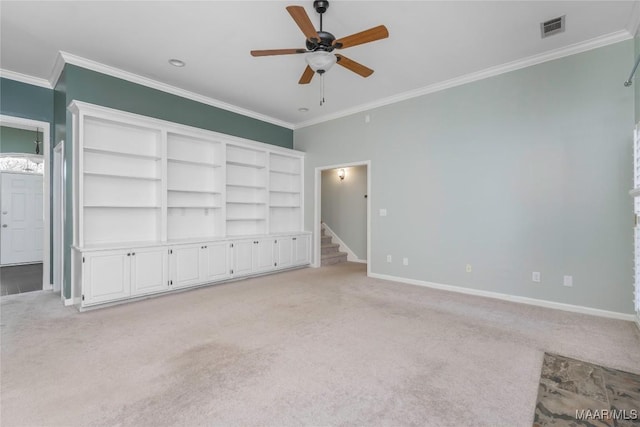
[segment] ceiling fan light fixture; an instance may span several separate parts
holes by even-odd
[[[337,61],[337,58],[334,53],[323,51],[317,51],[307,54],[305,59],[307,63],[312,70],[321,74],[328,71]]]

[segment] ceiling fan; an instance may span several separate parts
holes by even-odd
[[[306,59],[307,65],[298,83],[303,84],[309,84],[316,73],[322,75],[336,63],[353,72],[363,77],[367,77],[372,74],[373,70],[340,54],[333,54],[334,49],[340,50],[389,37],[388,29],[382,25],[338,39],[332,34],[323,30],[323,13],[329,8],[329,1],[316,0],[312,3],[314,8],[320,15],[320,28],[317,32],[303,6],[288,6],[286,9],[306,37],[306,48],[294,49],[252,50],[251,55],[255,57],[264,56],[296,54],[307,53]]]

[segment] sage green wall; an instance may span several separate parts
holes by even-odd
[[[51,123],[53,118],[53,90],[20,82],[0,77],[0,114],[17,117],[35,120],[44,121]]]
[[[67,64],[65,68],[67,87],[67,101],[77,100],[178,123],[284,147],[293,148],[293,130],[184,98],[104,74]]]
[[[367,260],[367,211],[367,200],[365,196],[367,192],[367,167],[363,166],[345,167],[345,180],[340,180],[335,169],[327,170],[322,172],[321,215],[321,221],[327,224],[332,231],[347,245],[360,260]]]
[[[22,153],[35,154],[35,131],[32,131],[4,126],[0,126],[0,153]],[[40,132],[40,138],[42,138],[42,129]]]
[[[634,124],[634,92],[621,85],[634,61],[634,41],[630,40],[335,120],[295,130],[293,148],[306,152],[305,179],[305,227],[313,230],[314,168],[371,159],[372,236],[369,260],[371,271],[375,273],[632,314],[633,223],[632,202],[628,192],[632,185],[632,131]],[[563,275],[573,275],[573,288],[562,286]],[[532,271],[541,271],[541,283],[531,282]],[[386,208],[389,216],[379,217],[379,208]],[[465,273],[465,264],[472,264],[473,273]],[[409,258],[409,266],[402,266],[401,257]],[[386,254],[393,254],[393,263],[386,263]],[[371,122],[365,124],[365,114],[370,114]]]

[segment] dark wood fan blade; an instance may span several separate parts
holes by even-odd
[[[386,38],[389,36],[388,29],[383,25],[381,25],[340,39],[339,39],[334,42],[333,45],[341,49],[347,48],[374,41]]]
[[[335,54],[338,59],[337,64],[338,64],[356,73],[365,78],[371,75],[375,71],[367,67],[340,54]]]
[[[311,81],[315,73],[311,67],[307,66],[304,71],[298,83],[301,84],[309,84]]]
[[[304,49],[274,49],[270,50],[252,50],[251,55],[255,57],[264,56],[280,55],[297,54],[304,53],[307,51]]]
[[[305,10],[303,6],[288,6],[286,8],[307,39],[315,39],[317,42],[319,39],[318,35],[308,15]]]

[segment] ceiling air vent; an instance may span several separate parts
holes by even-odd
[[[565,14],[563,16],[546,21],[540,24],[541,28],[541,37],[543,38],[548,37],[555,34],[560,33],[565,31]]]

